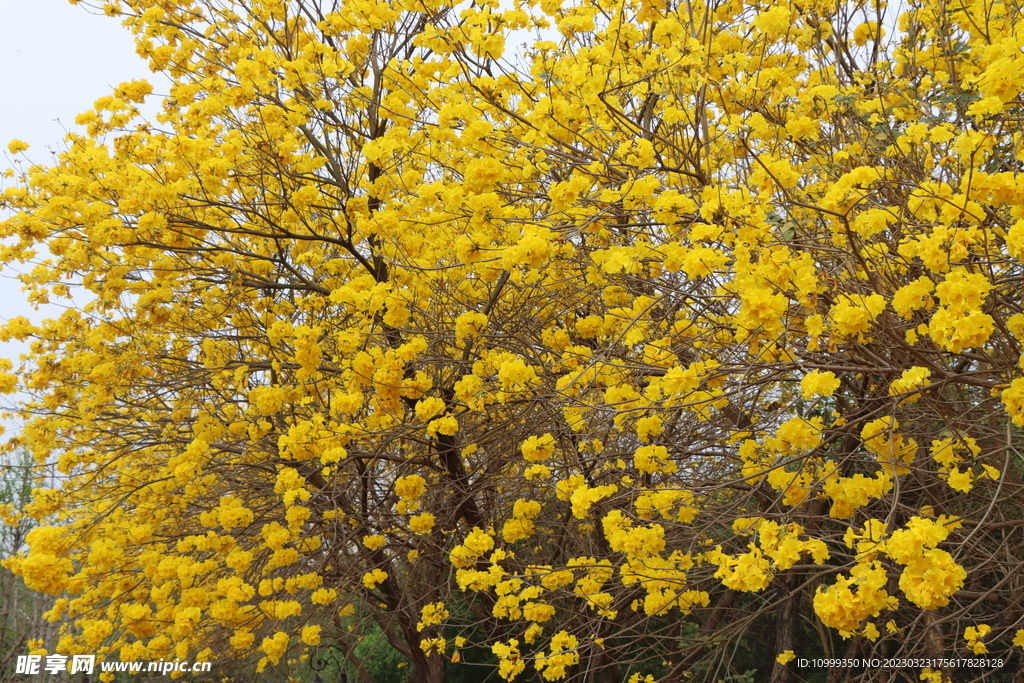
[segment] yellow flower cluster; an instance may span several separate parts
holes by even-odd
[[[410,517],[409,528],[415,533],[419,535],[429,534],[433,529],[436,519],[435,515],[431,513],[421,513]]]
[[[466,568],[471,566],[487,552],[494,548],[494,538],[484,530],[474,527],[461,544],[452,549],[450,556],[452,564],[459,568]]]
[[[826,396],[831,396],[839,387],[841,383],[834,373],[830,371],[823,372],[813,371],[806,374],[801,381],[801,388],[802,394],[805,399],[810,399],[817,395]]]
[[[623,553],[630,557],[645,558],[654,556],[662,552],[665,547],[664,533],[666,529],[658,524],[643,526],[635,526],[618,510],[612,510],[603,517],[602,524],[605,536],[612,550]]]
[[[410,512],[418,510],[420,506],[420,499],[426,491],[426,481],[421,475],[415,474],[397,478],[394,484],[395,493],[399,496],[400,500],[397,507],[399,513]]]
[[[899,428],[899,422],[894,418],[885,417],[873,420],[865,424],[861,431],[861,437],[867,450],[875,455],[878,461],[891,476],[909,473],[910,469],[906,466],[916,459],[918,445],[914,439],[905,439],[895,431]]]
[[[518,499],[513,505],[512,518],[505,522],[501,531],[503,540],[507,543],[513,543],[531,536],[535,533],[534,519],[540,513],[542,506],[541,502]]]
[[[522,658],[519,649],[519,641],[516,639],[511,639],[506,643],[496,643],[490,648],[498,659],[499,665],[499,674],[504,680],[511,681],[520,673],[525,669],[525,663]]]
[[[362,581],[363,585],[368,589],[372,589],[382,582],[388,579],[388,573],[380,569],[374,569],[364,574]]]
[[[449,612],[442,601],[436,603],[429,603],[421,608],[420,621],[416,624],[417,631],[423,631],[426,627],[442,624],[449,616]]]
[[[965,570],[955,562],[947,551],[935,547],[946,538],[950,531],[949,525],[941,520],[935,521],[920,517],[913,517],[907,524],[907,528],[895,531],[885,543],[885,552],[895,561],[905,566],[900,577],[899,586],[910,601],[925,609],[936,609],[947,604],[954,593],[962,587],[967,575]]]
[[[580,661],[580,655],[578,650],[579,642],[577,638],[563,630],[553,636],[550,641],[550,653],[541,650],[536,656],[535,667],[546,680],[559,680],[565,676],[567,668],[576,664]]]
[[[837,334],[846,338],[854,338],[858,341],[864,342],[874,320],[881,314],[885,306],[885,298],[879,294],[872,294],[868,296],[861,296],[841,295],[838,301],[829,314],[834,324]]]
[[[889,595],[884,588],[888,582],[884,567],[877,561],[857,562],[848,577],[840,573],[835,584],[825,587],[819,587],[813,599],[814,608],[822,623],[847,635],[857,630],[864,619],[870,616],[878,616],[883,609],[896,609],[899,601]]]
[[[890,384],[889,391],[889,395],[909,395],[905,400],[906,403],[913,403],[918,401],[920,397],[918,391],[927,384],[931,374],[931,370],[927,368],[916,366],[903,372],[899,378],[895,380]]]
[[[974,438],[967,436],[957,438],[949,438],[932,441],[930,452],[932,457],[939,466],[938,471],[941,478],[945,479],[947,483],[952,489],[963,492],[969,492],[972,488],[976,479],[987,478],[998,480],[1001,474],[998,469],[985,463],[980,464],[980,473],[975,475],[975,467],[969,465],[962,469],[958,466],[966,460],[974,460],[982,453]]]
[[[964,638],[968,646],[975,655],[979,655],[987,653],[988,649],[982,641],[992,630],[991,626],[986,624],[979,624],[981,625],[965,627]]]
[[[933,340],[943,348],[954,353],[958,353],[968,348],[983,346],[994,331],[994,319],[980,309],[992,285],[984,274],[971,273],[962,267],[957,267],[947,274],[945,279],[937,285],[935,291],[942,305],[934,313],[929,324],[930,334]]]
[[[642,519],[651,519],[656,513],[666,520],[674,520],[686,523],[691,523],[699,513],[699,509],[695,504],[695,498],[692,492],[686,489],[668,488],[662,488],[639,495],[636,499],[634,505],[638,517]]]
[[[893,487],[893,480],[891,475],[885,468],[877,471],[872,478],[859,473],[849,477],[844,477],[834,474],[827,479],[823,486],[823,493],[833,501],[829,513],[831,517],[839,519],[848,519],[852,517],[856,510],[866,505],[872,498],[878,499],[889,493]]]
[[[530,462],[541,462],[548,459],[554,452],[555,448],[555,444],[554,437],[550,434],[545,434],[540,436],[531,436],[522,443],[521,450],[524,459]]]
[[[618,490],[618,486],[613,484],[591,488],[584,484],[582,484],[573,491],[569,499],[571,503],[573,515],[579,519],[583,519],[588,516],[592,507],[598,502],[612,495]]]
[[[775,572],[791,569],[804,553],[811,555],[815,563],[822,564],[829,556],[828,548],[819,538],[799,539],[805,530],[798,524],[793,523],[783,526],[767,519],[737,519],[733,526],[742,534],[757,534],[758,544],[748,544],[749,552],[733,556],[723,553],[720,546],[705,554],[707,561],[718,566],[715,577],[720,578],[727,587],[747,592],[756,592],[768,587]]]

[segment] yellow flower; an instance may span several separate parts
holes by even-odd
[[[424,422],[428,421],[436,415],[444,411],[445,407],[444,401],[440,398],[436,397],[426,397],[418,401],[416,405],[415,411],[417,418]]]
[[[451,436],[458,432],[459,428],[459,422],[455,417],[449,414],[446,414],[440,418],[431,421],[427,427],[427,433],[434,435],[439,434]]]
[[[218,509],[218,522],[226,531],[235,528],[248,526],[254,520],[254,513],[250,510],[242,506],[242,501],[233,496],[225,496],[221,498],[220,505]]]
[[[321,625],[307,625],[302,628],[300,638],[302,642],[308,645],[314,646],[319,644],[321,639]]]
[[[813,601],[815,611],[825,625],[841,631],[854,632],[858,630],[861,622],[869,616],[876,616],[884,609],[891,608],[890,597],[884,588],[889,580],[884,569],[878,561],[859,562],[853,569],[849,578],[839,573],[835,584],[818,588]]]
[[[965,628],[964,637],[968,646],[975,655],[985,654],[989,651],[982,641],[988,633],[992,631],[991,626],[985,624],[981,624],[976,627],[970,626]]]
[[[878,32],[878,27],[877,22],[871,21],[859,24],[854,30],[854,41],[856,45],[861,46],[865,45],[870,40],[874,40]]]
[[[793,451],[805,452],[815,449],[822,441],[822,423],[821,418],[815,417],[810,420],[799,417],[794,417],[783,423],[776,432],[772,445],[776,451],[781,453]]]
[[[1001,393],[1001,399],[1005,407],[1007,413],[1010,417],[1014,425],[1024,427],[1024,378],[1018,378],[1013,380],[1008,388],[1004,389]]]
[[[803,377],[801,381],[801,389],[803,398],[810,399],[817,395],[828,396],[832,395],[835,391],[841,385],[841,381],[830,371],[821,372],[817,371],[812,371]]]
[[[525,460],[532,462],[541,462],[547,459],[554,453],[555,447],[555,441],[553,436],[548,433],[538,436],[531,436],[524,441],[521,446],[521,452]]]
[[[878,294],[873,294],[866,296],[852,296],[843,294],[837,297],[837,302],[830,312],[830,316],[835,326],[836,331],[843,337],[855,337],[862,341],[866,332],[870,329],[872,322],[885,308],[885,298]]]
[[[751,334],[759,332],[769,336],[778,334],[782,328],[782,319],[788,308],[789,302],[787,298],[766,288],[752,288],[741,291],[742,306],[737,323]]]
[[[778,655],[776,658],[776,661],[781,664],[785,665],[797,657],[792,650],[786,650]]]
[[[396,478],[394,488],[396,494],[404,500],[414,500],[420,497],[425,493],[426,487],[426,480],[421,476],[417,474]]]
[[[917,444],[914,439],[906,439],[896,432],[900,425],[898,420],[888,417],[884,417],[865,423],[860,435],[866,449],[875,455],[879,463],[883,465],[889,473],[895,475],[904,474],[910,471],[907,465],[916,460]]]
[[[289,642],[289,636],[282,632],[277,632],[271,637],[264,638],[261,644],[261,649],[265,652],[268,659],[271,663],[276,665],[281,659],[287,650]]]
[[[723,553],[719,547],[707,554],[708,561],[718,565],[719,569],[714,574],[715,578],[719,578],[727,588],[748,592],[758,592],[766,588],[771,583],[771,575],[770,562],[763,555],[760,549],[755,546],[751,545],[750,552],[734,556]]]
[[[886,229],[897,220],[893,210],[879,209],[869,209],[860,213],[851,223],[853,230],[863,237],[868,238]]]
[[[487,327],[488,319],[487,315],[476,311],[470,311],[460,315],[456,320],[455,331],[456,341],[460,343],[466,339],[471,339],[476,337]]]
[[[424,606],[421,610],[420,620],[416,627],[417,631],[421,631],[430,626],[439,625],[443,623],[449,616],[449,612],[441,601],[436,603],[430,603]]]
[[[528,467],[524,471],[524,477],[528,480],[538,479],[542,480],[550,478],[551,474],[550,468],[544,465],[539,464]]]
[[[1015,633],[1013,640],[1012,639],[1013,644],[1019,647],[1024,648],[1024,629],[1018,629]]]
[[[754,21],[754,25],[759,29],[768,37],[772,39],[778,38],[782,36],[791,29],[792,19],[792,12],[788,7],[781,5],[775,5],[766,11],[759,13]]]
[[[932,306],[933,300],[930,295],[934,288],[933,282],[926,276],[922,276],[899,289],[893,297],[892,302],[893,309],[904,318],[910,319],[914,310]]]
[[[498,370],[497,376],[502,388],[506,391],[517,391],[529,383],[536,381],[537,377],[535,369],[520,358],[514,358],[502,362]]]
[[[570,497],[574,517],[581,519],[586,518],[591,507],[598,502],[614,494],[618,489],[617,485],[614,484],[590,488],[583,484],[574,490]]]
[[[282,409],[287,399],[287,394],[283,387],[262,386],[256,388],[249,392],[248,397],[249,402],[254,408],[257,415],[262,415],[267,416],[276,414]]]
[[[969,469],[962,471],[957,467],[952,467],[946,476],[947,483],[953,489],[965,493],[970,491],[973,487],[972,475]]]
[[[462,544],[452,549],[450,558],[454,566],[461,568],[470,567],[480,556],[494,548],[494,540],[491,535],[475,526],[466,537]]]
[[[545,622],[551,619],[554,615],[556,611],[554,606],[546,604],[533,602],[528,602],[523,608],[523,617],[529,621],[538,622]]]
[[[670,454],[665,446],[657,445],[651,445],[638,448],[634,453],[634,465],[639,472],[650,473],[664,472],[670,474],[677,471],[678,467],[674,462],[670,460]]]
[[[921,397],[914,391],[926,385],[931,375],[931,370],[923,367],[915,366],[903,372],[900,378],[892,382],[889,389],[889,395],[898,395],[906,393],[914,393],[906,401],[911,403],[915,402]]]
[[[438,637],[434,638],[428,638],[420,641],[420,649],[428,656],[434,653],[435,649],[438,654],[443,653],[446,646],[446,639],[442,637]]]
[[[189,607],[176,612],[174,620],[177,634],[180,636],[191,632],[197,624],[201,616],[201,610],[197,607]]]
[[[366,588],[371,589],[388,578],[388,573],[380,569],[374,569],[369,572],[367,572],[363,575],[362,582]]]
[[[384,536],[380,535],[363,536],[362,542],[364,546],[371,550],[378,550],[385,544],[386,540]]]
[[[230,644],[234,649],[245,650],[251,647],[255,637],[248,629],[241,628],[235,631],[233,636],[230,639]]]
[[[510,639],[507,644],[499,642],[491,646],[492,652],[498,657],[499,663],[499,675],[504,679],[508,681],[512,680],[525,669],[525,664],[522,659],[518,648],[519,642],[517,639]]]
[[[429,534],[435,523],[435,516],[430,513],[421,513],[410,518],[409,523],[410,530],[417,534],[422,535]]]

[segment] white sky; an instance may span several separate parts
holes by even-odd
[[[15,138],[31,144],[26,156],[34,163],[49,163],[51,151],[59,150],[66,131],[73,130],[75,116],[90,109],[95,100],[110,93],[119,83],[137,79],[149,79],[157,93],[166,92],[162,78],[151,73],[143,60],[135,54],[133,37],[117,18],[95,15],[82,5],[74,6],[66,0],[0,0],[0,62],[4,67],[0,74],[0,90],[3,94],[3,104],[0,108],[0,168],[12,167],[11,159],[4,158],[8,142]],[[21,286],[9,268],[0,272],[0,321],[21,315],[36,322],[60,314],[60,309],[34,311],[25,301]],[[19,355],[27,350],[27,344],[0,343],[0,357],[10,358],[17,368]],[[0,406],[9,406],[14,396],[0,397]]]

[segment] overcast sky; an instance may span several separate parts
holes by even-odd
[[[164,92],[159,79],[150,72],[145,62],[135,54],[132,34],[115,18],[94,15],[83,5],[73,6],[66,0],[0,0],[0,63],[5,67],[0,73],[0,88],[4,102],[0,109],[0,155],[5,155],[8,142],[18,138],[32,145],[26,156],[35,163],[48,163],[51,150],[59,150],[66,132],[73,129],[76,115],[90,109],[95,100],[110,93],[121,82],[143,78],[152,82],[157,93]],[[24,300],[20,284],[9,269],[0,272],[0,320],[22,315],[34,321],[59,315],[60,309],[34,311]],[[0,357],[10,358],[18,366],[18,355],[27,349],[17,343],[0,343]],[[0,157],[0,168],[12,166],[10,159]],[[8,405],[12,397],[0,398],[0,404]]]

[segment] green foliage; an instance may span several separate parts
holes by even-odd
[[[362,662],[373,683],[407,683],[409,676],[408,662],[388,641],[380,627],[375,624],[370,624],[355,649],[355,654]],[[349,665],[348,670],[349,681],[358,681],[354,669]]]

